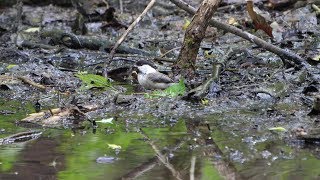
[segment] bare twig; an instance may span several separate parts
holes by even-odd
[[[174,59],[166,58],[162,58],[164,57],[160,58],[162,57],[156,57],[152,59],[155,61],[161,62],[165,62],[174,63],[176,61]]]
[[[164,53],[159,57],[162,58],[171,52],[182,48],[180,47],[176,47],[172,49],[171,49],[168,51]]]
[[[39,89],[44,90],[46,89],[46,87],[31,80],[31,79],[21,76],[16,77],[21,80],[23,82],[33,86]]]
[[[317,5],[313,4],[312,3],[312,7],[315,11],[318,16],[320,13],[320,9]]]
[[[108,7],[109,9],[109,3],[105,0],[101,0],[105,3],[107,9]]]
[[[129,33],[141,20],[143,16],[145,16],[146,13],[151,9],[154,4],[155,4],[156,0],[151,0],[147,6],[144,10],[135,20],[128,28],[119,39],[116,43],[112,49],[110,53],[110,59],[111,61],[114,55],[116,50],[119,46],[124,40]]]
[[[123,14],[123,1],[121,0],[119,0],[120,12],[120,14]]]
[[[289,50],[285,50],[271,44],[249,33],[230,25],[222,23],[211,18],[210,23],[210,24],[215,27],[234,34],[239,36],[249,41],[254,43],[263,48],[271,52],[276,54],[282,58],[288,59],[293,61],[295,64],[304,66],[305,68],[309,68],[309,66],[303,58],[293,52]],[[196,9],[181,0],[169,0],[173,3],[190,14],[195,14],[196,10]]]

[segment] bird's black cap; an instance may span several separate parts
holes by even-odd
[[[136,62],[136,66],[149,65],[154,68],[157,69],[157,68],[154,63],[149,61],[144,60],[140,60]]]

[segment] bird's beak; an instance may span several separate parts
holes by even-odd
[[[135,79],[137,79],[138,75],[139,74],[135,71],[132,71],[131,76]]]
[[[137,79],[139,69],[138,68],[135,64],[133,67],[132,65],[132,69],[131,76],[135,79]]]

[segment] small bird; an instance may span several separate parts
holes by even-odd
[[[155,66],[151,63],[147,61],[143,60],[137,61],[134,67],[134,68],[137,74],[137,78],[140,85],[146,89],[151,89],[149,90],[158,89],[165,89],[174,84],[173,80],[166,75],[157,71]]]

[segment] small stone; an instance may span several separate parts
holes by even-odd
[[[136,98],[134,96],[130,95],[123,95],[119,94],[115,99],[115,103],[119,105],[130,105]]]
[[[116,161],[118,158],[117,158],[110,156],[101,156],[103,157],[98,157],[96,160],[97,163],[106,164],[110,164]]]

